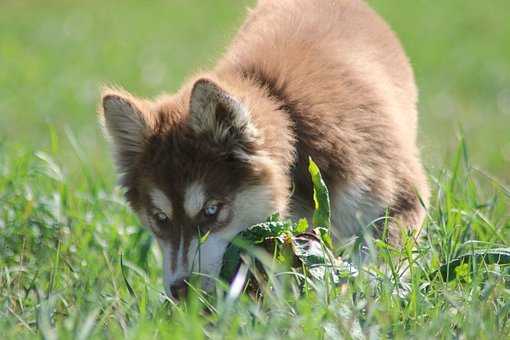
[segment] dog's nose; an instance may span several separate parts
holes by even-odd
[[[172,297],[176,300],[180,300],[186,297],[188,292],[188,285],[185,279],[183,279],[179,281],[170,286],[170,290]]]

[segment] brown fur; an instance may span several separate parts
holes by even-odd
[[[268,94],[290,118],[297,141],[296,147],[297,159],[292,172],[298,195],[309,201],[311,194],[310,180],[307,171],[307,159],[309,154],[319,166],[331,189],[354,183],[366,188],[366,194],[381,200],[400,221],[397,225],[417,227],[421,224],[424,214],[416,193],[427,203],[429,194],[425,176],[419,160],[416,144],[417,113],[416,108],[417,93],[410,65],[397,39],[388,27],[364,2],[353,0],[324,2],[283,0],[279,1],[261,1],[245,23],[231,47],[215,71],[227,79],[233,74],[265,88]],[[393,238],[399,238],[399,231],[392,230]]]
[[[390,228],[390,240],[398,245],[402,229],[419,227],[425,214],[417,195],[427,204],[429,191],[416,144],[417,114],[416,105],[417,93],[411,67],[397,39],[390,29],[362,0],[315,1],[311,0],[259,0],[224,56],[212,71],[194,76],[173,96],[165,95],[153,101],[141,100],[115,90],[107,90],[103,98],[106,126],[113,138],[120,172],[125,174],[121,183],[128,189],[127,198],[136,211],[143,211],[149,204],[147,186],[156,186],[171,198],[177,211],[182,210],[183,191],[186,185],[195,180],[203,181],[211,195],[229,200],[240,187],[262,183],[271,188],[273,210],[283,213],[311,209],[312,190],[307,168],[309,155],[317,163],[332,193],[333,210],[337,201],[338,216],[333,214],[333,225],[342,230],[342,218],[358,210],[377,210],[377,216],[383,216],[387,210],[393,218]],[[130,109],[141,119],[143,127],[138,137],[140,148],[125,149],[122,134],[135,134],[130,129],[140,130],[138,122],[116,130],[118,116],[110,113]],[[177,225],[189,225],[195,223],[176,213]],[[206,112],[209,99],[215,103],[210,114],[200,116],[201,110]],[[165,237],[171,238],[177,232],[169,226]],[[190,113],[190,102],[199,108]]]

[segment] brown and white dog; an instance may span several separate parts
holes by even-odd
[[[334,234],[339,241],[361,234],[371,228],[380,233],[380,225],[371,226],[373,221],[390,213],[389,240],[397,246],[404,230],[417,230],[426,214],[418,198],[427,203],[429,191],[416,144],[417,116],[417,92],[411,67],[396,37],[382,19],[361,0],[260,0],[247,19],[224,56],[211,71],[194,76],[175,95],[164,95],[154,100],[139,99],[122,90],[107,88],[103,92],[101,118],[113,144],[115,157],[127,199],[144,224],[154,232],[163,255],[164,285],[169,295],[179,296],[185,288],[185,280],[195,271],[214,277],[219,274],[226,245],[236,234],[275,212],[292,217],[310,217],[312,210],[312,189],[307,167],[309,155],[317,163],[330,190]],[[199,247],[199,236],[209,232],[209,238]],[[207,290],[215,285],[211,278],[203,284]]]

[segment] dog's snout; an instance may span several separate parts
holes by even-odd
[[[178,300],[182,299],[186,297],[188,292],[188,285],[186,280],[182,279],[171,285],[170,286],[170,292],[173,298],[177,300]]]

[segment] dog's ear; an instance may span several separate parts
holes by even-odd
[[[243,103],[209,79],[199,79],[195,83],[191,92],[190,103],[190,127],[197,133],[204,133],[212,137],[215,141],[224,145],[240,144],[253,142],[256,136],[256,132],[250,119],[250,115],[248,110]]]
[[[110,138],[113,145],[114,152],[118,167],[122,173],[127,172],[143,149],[147,140],[152,134],[154,127],[154,118],[147,109],[144,101],[137,99],[128,93],[124,91],[116,89],[104,88],[102,94],[102,110],[100,110],[100,118],[107,134]]]

